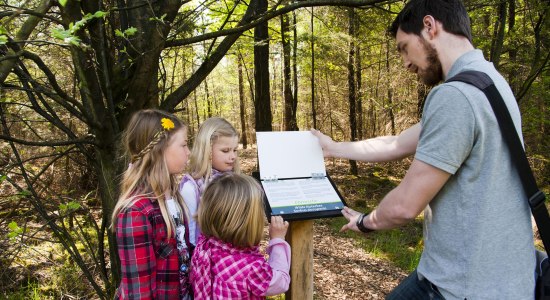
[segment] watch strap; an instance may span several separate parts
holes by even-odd
[[[362,213],[358,218],[356,222],[356,225],[359,230],[364,233],[374,232],[373,231],[375,230],[366,227],[363,222],[365,217],[369,215],[368,214]]]

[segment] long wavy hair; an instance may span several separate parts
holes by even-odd
[[[205,183],[209,183],[212,172],[212,147],[220,137],[235,137],[239,138],[239,134],[231,124],[225,119],[217,117],[213,117],[204,121],[200,126],[191,151],[189,166],[191,176],[196,179],[203,178]],[[240,173],[240,163],[237,155],[233,168],[233,173]]]
[[[115,231],[117,218],[119,213],[140,198],[145,197],[156,200],[159,204],[162,216],[167,226],[168,238],[170,238],[175,228],[175,225],[167,210],[166,197],[171,195],[181,207],[184,214],[188,217],[188,210],[178,190],[177,174],[170,174],[164,157],[164,153],[174,134],[181,130],[187,130],[186,124],[171,114],[158,110],[150,109],[139,111],[133,115],[122,137],[122,142],[125,156],[130,163],[128,168],[123,174],[120,186],[120,195],[112,215],[112,227]],[[169,119],[173,125],[162,125]]]

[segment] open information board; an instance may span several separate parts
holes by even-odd
[[[260,181],[265,193],[265,205],[268,218],[272,215],[280,215],[286,220],[301,220],[341,216],[341,209],[346,205],[336,186],[326,172],[322,150],[316,137],[310,131],[287,131],[283,132],[256,132],[258,152],[259,172],[252,175]]]

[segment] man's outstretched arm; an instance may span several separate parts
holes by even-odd
[[[403,131],[399,135],[393,136],[385,136],[377,137],[360,141],[348,142],[336,142],[328,136],[317,130],[313,129],[310,131],[318,138],[325,157],[332,157],[371,162],[380,162],[398,160],[414,154],[417,146],[421,129],[420,123],[418,123]]]

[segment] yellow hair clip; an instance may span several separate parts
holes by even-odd
[[[164,129],[164,130],[168,131],[174,128],[175,126],[172,120],[171,120],[167,118],[162,118],[161,120],[161,124]]]

